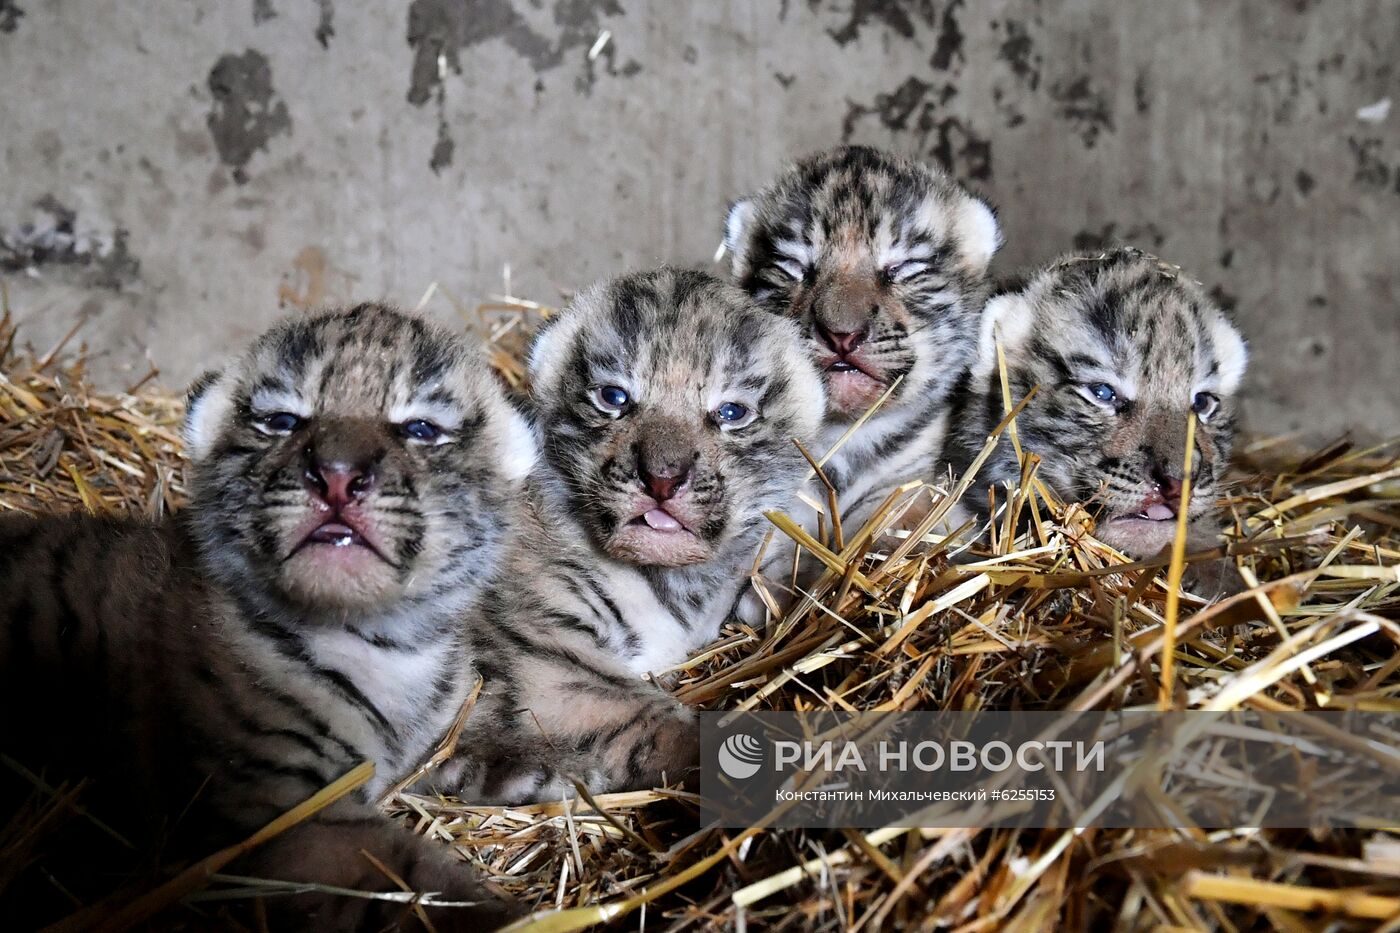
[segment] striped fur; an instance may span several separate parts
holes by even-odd
[[[1245,370],[1248,355],[1240,334],[1198,285],[1174,267],[1136,249],[1122,248],[1107,253],[1067,257],[1034,274],[1021,289],[993,298],[987,305],[978,358],[959,397],[953,462],[963,470],[1003,414],[1003,395],[997,370],[996,339],[1002,344],[1012,398],[1020,400],[1036,385],[1040,390],[1016,421],[1022,446],[1043,458],[1038,475],[1064,498],[1097,504],[1101,515],[1095,536],[1134,557],[1151,557],[1172,540],[1180,497],[1172,495],[1183,474],[1187,416],[1194,406],[1198,414],[1189,515],[1194,540],[1202,544],[1216,534],[1212,510],[1235,431],[1234,398]],[[964,501],[988,513],[988,489],[1016,480],[1020,470],[1009,438],[1005,436]]]
[[[473,675],[462,622],[504,551],[521,482],[533,459],[532,435],[461,341],[438,327],[382,306],[364,305],[288,321],[273,328],[239,361],[195,385],[187,418],[194,501],[178,519],[160,523],[75,516],[0,521],[0,685],[5,709],[31,712],[4,720],[3,749],[35,771],[95,776],[100,794],[87,805],[126,831],[150,839],[161,825],[168,856],[200,853],[244,837],[365,759],[377,765],[374,778],[345,801],[259,850],[239,872],[369,890],[396,888],[359,851],[370,851],[415,889],[483,903],[477,910],[433,910],[437,929],[482,929],[506,911],[448,851],[386,821],[372,804],[395,778],[414,767],[451,723]],[[379,929],[413,917],[400,905],[310,895],[267,901],[283,929]],[[431,444],[409,436],[404,426],[422,420],[444,429]],[[63,876],[61,882],[87,896],[87,877]],[[336,491],[350,471],[360,471],[344,497]]]
[[[741,291],[700,273],[665,270],[625,276],[584,290],[538,337],[531,355],[532,394],[543,440],[543,458],[529,485],[529,512],[524,532],[487,604],[477,654],[486,684],[463,745],[467,755],[434,780],[470,798],[517,802],[574,793],[565,776],[577,773],[595,792],[650,786],[693,765],[697,751],[693,714],[641,675],[669,668],[715,638],[742,585],[765,522],[763,512],[786,502],[806,467],[792,439],[809,438],[819,425],[823,404],[821,379],[802,349],[795,326],[757,308]],[[674,495],[657,499],[646,478],[680,464]],[[598,404],[599,388],[622,387],[630,401],[618,411]],[[740,403],[757,416],[744,426],[722,421],[725,404]],[[664,508],[683,528],[655,529],[642,516]]]
[[[825,373],[829,405],[817,452],[827,451],[893,385],[893,394],[828,462],[824,471],[837,489],[844,527],[860,528],[894,488],[910,480],[935,478],[944,439],[949,396],[977,346],[977,320],[988,290],[987,266],[1002,240],[992,209],[940,170],[866,147],[841,147],[798,162],[762,192],[734,203],[729,212],[725,240],[736,281],[772,311],[798,321],[812,356]],[[771,547],[763,571],[770,584],[791,576],[792,546]],[[742,613],[753,621],[762,613],[757,600],[748,600]],[[797,505],[795,518],[811,510]]]

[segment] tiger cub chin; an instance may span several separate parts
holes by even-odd
[[[724,235],[736,281],[772,312],[798,322],[807,351],[823,372],[829,403],[815,454],[825,453],[888,391],[884,405],[855,432],[823,468],[838,492],[838,504],[847,538],[861,528],[893,490],[911,480],[933,480],[938,472],[951,392],[975,352],[979,314],[988,292],[988,265],[1003,240],[992,209],[939,170],[867,147],[846,146],[801,160],[758,194],[732,204]],[[765,557],[764,577],[781,590],[792,575],[793,545],[782,535]],[[740,611],[751,622],[762,618],[762,603],[750,597]],[[814,527],[816,514],[798,504],[792,516]],[[811,567],[798,571],[799,585],[821,568],[810,560]],[[814,483],[807,491],[819,501],[826,501]]]
[[[0,520],[0,701],[5,709],[0,749],[52,783],[77,775],[96,779],[81,804],[121,832],[164,848],[163,857],[199,856],[245,837],[366,759],[376,765],[373,778],[350,796],[256,850],[235,873],[368,891],[398,889],[361,851],[369,852],[415,890],[480,905],[475,909],[429,908],[436,929],[482,930],[509,913],[448,850],[386,820],[373,805],[397,776],[412,770],[448,727],[469,688],[472,664],[462,622],[502,557],[523,479],[535,457],[532,435],[460,339],[442,329],[384,306],[368,304],[285,321],[265,333],[238,362],[201,380],[191,393],[186,430],[193,496],[188,509],[168,521],[67,516]],[[307,894],[265,900],[280,929],[375,929],[418,921],[406,905],[352,897]],[[85,902],[96,895],[106,863],[87,873],[52,868],[54,880]],[[7,891],[58,892],[37,869]],[[45,909],[32,902],[0,909],[12,918]],[[80,846],[106,837],[83,824]]]
[[[1214,505],[1235,432],[1234,397],[1246,369],[1247,351],[1241,335],[1200,286],[1157,258],[1129,247],[1105,253],[1066,257],[1033,274],[1020,290],[992,298],[983,316],[979,353],[958,408],[954,468],[964,470],[1005,411],[996,355],[996,339],[1001,341],[1013,401],[1040,387],[1016,421],[1021,447],[1043,458],[1037,475],[1062,497],[1095,505],[1101,514],[1093,535],[1136,559],[1152,557],[1173,541],[1178,513],[1185,507],[1193,546],[1211,546],[1218,535]],[[1006,434],[963,501],[987,518],[989,486],[1016,482],[1021,468]],[[1182,503],[1187,419],[1192,411],[1197,417],[1189,502]],[[1197,579],[1199,589],[1217,589],[1231,582],[1226,567],[1207,567]]]
[[[744,293],[705,274],[663,268],[593,285],[543,328],[532,347],[528,370],[544,455],[529,481],[524,531],[484,604],[483,624],[473,629],[484,687],[461,744],[465,754],[429,780],[470,800],[520,802],[574,795],[568,775],[578,775],[595,791],[650,787],[695,765],[698,752],[694,714],[642,675],[671,667],[714,638],[743,586],[769,511],[787,503],[807,468],[793,439],[810,437],[819,426],[824,403],[822,383],[792,323],[760,310]]]

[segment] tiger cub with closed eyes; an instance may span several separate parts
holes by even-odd
[[[715,638],[741,588],[765,523],[763,512],[783,505],[801,480],[806,464],[793,441],[817,430],[824,405],[822,383],[792,323],[760,310],[739,290],[703,273],[664,269],[621,277],[586,289],[538,334],[528,361],[543,456],[528,486],[528,509],[521,536],[496,587],[486,596],[475,652],[485,683],[461,744],[464,753],[428,780],[467,799],[518,802],[573,795],[569,774],[579,775],[595,791],[651,786],[697,763],[695,715],[642,675],[670,668]]]
[[[1234,398],[1248,363],[1243,337],[1201,287],[1174,267],[1136,249],[1120,248],[1105,253],[1067,257],[1037,272],[1018,290],[992,298],[985,311],[978,357],[959,402],[953,457],[956,469],[964,469],[1003,415],[1004,403],[997,366],[996,341],[1001,340],[1012,399],[1020,400],[1036,385],[1040,389],[1015,420],[1021,447],[1042,457],[1037,475],[1063,498],[1096,504],[1102,514],[1093,535],[1137,560],[1152,557],[1173,541],[1178,512],[1187,509],[1192,549],[1213,546],[1218,535],[1214,505],[1235,433]],[[1021,469],[1009,438],[1005,434],[963,501],[988,516],[988,487],[1017,481]],[[1197,567],[1197,589],[1214,590],[1232,583],[1231,567]],[[1197,417],[1189,502],[1182,502],[1188,412]]]
[[[933,480],[938,472],[951,392],[972,359],[977,340],[977,321],[988,291],[988,265],[1003,240],[992,209],[939,170],[872,148],[848,145],[800,161],[761,192],[732,204],[724,236],[735,280],[769,310],[799,323],[808,352],[823,372],[830,402],[815,454],[827,452],[884,393],[891,393],[879,411],[858,429],[823,468],[836,490],[844,528],[859,530],[893,490],[911,480]],[[781,588],[791,573],[794,545],[780,535],[764,557],[763,576]],[[741,606],[741,615],[756,623],[762,616],[762,605],[752,597]],[[800,519],[807,508],[799,505],[793,514]],[[799,571],[799,586],[810,574]]]
[[[188,509],[166,521],[70,516],[0,519],[0,704],[7,712],[0,727],[0,750],[49,779],[96,777],[95,794],[79,801],[117,830],[180,858],[239,841],[366,759],[376,765],[373,779],[342,800],[257,849],[235,871],[267,878],[368,891],[399,890],[361,851],[368,852],[415,890],[479,905],[473,909],[427,908],[436,929],[481,930],[509,913],[447,849],[388,821],[373,804],[397,777],[412,770],[448,728],[474,677],[463,622],[503,555],[523,480],[535,458],[533,435],[462,341],[439,327],[382,306],[370,304],[286,321],[269,330],[239,361],[201,380],[191,394],[186,430],[193,497]],[[418,922],[407,905],[354,897],[303,894],[266,900],[277,929],[376,929]],[[89,866],[53,876],[79,898],[98,897],[101,872]],[[46,905],[32,901],[0,907],[10,920],[41,918]],[[31,884],[11,883],[8,895],[61,890],[36,872]],[[105,837],[88,830],[82,848]]]

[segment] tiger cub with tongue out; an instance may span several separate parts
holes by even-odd
[[[1093,535],[1136,559],[1150,558],[1172,542],[1180,509],[1188,510],[1188,545],[1193,550],[1214,546],[1218,531],[1213,508],[1235,433],[1234,397],[1246,369],[1247,349],[1239,332],[1199,285],[1156,257],[1128,247],[1103,253],[1067,257],[1033,274],[1021,289],[994,297],[986,306],[977,361],[960,396],[951,455],[957,468],[966,468],[1004,412],[995,344],[1001,341],[1012,398],[1023,399],[1035,385],[1039,390],[1015,420],[1022,448],[1043,458],[1037,475],[1064,498],[1093,503],[1102,514]],[[1006,435],[962,501],[987,514],[989,486],[1017,481],[1022,468]],[[1194,588],[1208,596],[1234,584],[1233,568],[1218,563],[1194,568]],[[1182,503],[1187,418],[1192,411],[1197,419],[1189,501]]]
[[[362,762],[374,763],[375,775],[342,799],[248,853],[232,870],[295,886],[291,897],[267,897],[264,927],[281,930],[492,929],[512,913],[450,849],[391,822],[375,804],[398,776],[416,767],[452,723],[474,680],[463,624],[505,555],[521,487],[536,455],[533,434],[483,368],[478,352],[444,329],[386,306],[367,304],[288,319],[271,328],[234,362],[200,380],[191,394],[186,425],[193,499],[186,511],[161,521],[81,515],[0,518],[0,751],[53,782],[82,778],[80,804],[140,848],[113,847],[82,820],[38,832],[42,853],[20,839],[0,900],[5,929],[34,929],[72,913],[76,899],[116,909],[104,898],[150,855],[183,860],[241,841]],[[0,767],[1,824],[24,829],[33,791],[17,768]],[[396,891],[402,886],[471,908],[405,904],[349,894]]]
[[[741,291],[703,273],[665,269],[621,277],[586,289],[538,334],[528,365],[543,458],[528,482],[526,520],[500,581],[489,594],[474,639],[483,688],[460,743],[462,754],[429,779],[435,786],[473,801],[524,802],[574,794],[569,775],[578,775],[595,791],[641,788],[678,776],[697,761],[698,742],[693,713],[642,675],[670,668],[715,638],[746,579],[769,510],[783,506],[803,477],[805,464],[793,438],[809,441],[819,426],[824,404],[822,383],[793,323],[762,311]]]
[[[826,463],[823,471],[836,489],[843,527],[850,533],[860,529],[892,491],[911,480],[933,480],[939,472],[950,394],[972,360],[977,339],[978,317],[989,291],[988,266],[1003,239],[991,207],[939,170],[869,147],[845,146],[800,161],[761,192],[732,204],[724,236],[735,280],[770,311],[798,323],[808,352],[822,370],[830,402],[814,454],[827,453],[884,393],[890,396]],[[762,570],[767,582],[782,588],[792,575],[793,544],[782,535],[768,548]],[[757,598],[745,598],[739,612],[747,621],[760,622],[764,610]],[[791,504],[785,511],[806,524],[815,524],[816,516],[803,504]],[[802,586],[819,566],[801,568],[796,581]]]

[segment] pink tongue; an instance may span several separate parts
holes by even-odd
[[[646,522],[652,529],[670,531],[681,530],[682,526],[668,513],[661,509],[654,509],[645,513],[643,517]]]
[[[1155,521],[1162,521],[1171,519],[1175,517],[1175,513],[1165,504],[1158,503],[1150,506],[1144,511],[1148,518]]]

